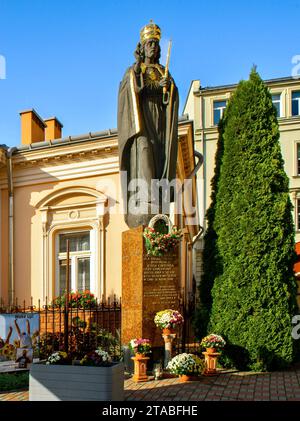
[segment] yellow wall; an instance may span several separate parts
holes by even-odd
[[[97,177],[94,177],[83,180],[79,179],[74,179],[70,181],[48,184],[36,184],[33,189],[31,185],[15,189],[15,236],[17,241],[15,243],[15,282],[16,286],[15,293],[16,297],[22,297],[28,301],[31,296],[36,297],[42,297],[42,284],[43,274],[41,262],[43,261],[43,234],[41,214],[34,206],[37,196],[46,196],[57,188],[61,189],[78,185],[84,185],[85,187],[96,188],[99,181]],[[122,231],[128,229],[123,219],[118,215],[110,215],[105,235],[106,249],[105,257],[106,277],[106,295],[110,296],[114,294],[121,296],[121,235]],[[66,200],[61,201],[60,205],[80,204],[88,199],[81,195],[72,197],[68,196]],[[119,174],[113,176],[109,176],[109,180],[113,179],[118,184]]]
[[[8,288],[8,194],[7,190],[5,191],[1,191],[1,260],[0,283],[0,295],[2,299],[7,300]]]
[[[59,231],[92,228],[95,235],[95,242],[97,249],[98,272],[95,276],[97,287],[96,293],[99,299],[103,294],[107,297],[121,296],[122,256],[122,232],[128,229],[121,211],[123,206],[121,193],[117,144],[117,138],[111,136],[106,139],[94,139],[84,142],[20,152],[13,155],[14,215],[14,266],[15,296],[19,302],[25,300],[28,305],[32,296],[36,306],[39,298],[43,305],[46,295],[49,302],[55,294],[56,261],[55,238]],[[2,168],[0,172],[1,207],[1,298],[8,302],[8,202],[6,169]],[[188,141],[192,146],[192,125],[188,123],[188,129],[181,128],[182,141]],[[198,229],[194,227],[188,227],[187,236],[193,237]],[[110,206],[107,213],[103,218],[104,202],[107,198]],[[181,157],[182,167],[179,172],[184,176],[184,163]],[[185,284],[185,273],[181,281]]]

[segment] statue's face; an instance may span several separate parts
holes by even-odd
[[[154,60],[157,58],[159,49],[159,41],[154,39],[150,39],[145,42],[144,47],[145,58],[148,58]]]

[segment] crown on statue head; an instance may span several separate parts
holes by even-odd
[[[155,39],[159,41],[161,37],[161,30],[158,25],[157,25],[151,20],[150,19],[150,23],[143,27],[140,32],[140,39],[142,44],[144,44],[147,40],[151,39]]]

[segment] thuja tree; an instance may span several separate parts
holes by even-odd
[[[219,133],[215,158],[215,173],[211,183],[211,203],[206,214],[206,224],[207,226],[204,237],[203,264],[203,275],[198,289],[199,303],[195,313],[194,326],[197,337],[201,339],[203,337],[209,332],[207,331],[212,303],[212,299],[211,292],[214,280],[221,271],[221,263],[218,255],[217,242],[217,236],[214,225],[216,202],[216,196],[220,171],[220,166],[223,154],[223,130],[226,119],[226,112],[225,115],[220,121],[218,128]]]
[[[257,370],[271,369],[285,366],[293,361],[295,351],[291,331],[291,319],[296,313],[296,282],[293,274],[294,252],[294,232],[288,186],[288,178],[285,172],[279,141],[279,134],[276,111],[272,104],[270,93],[254,68],[248,81],[241,81],[228,105],[223,135],[224,149],[218,182],[214,220],[214,227],[216,234],[216,246],[222,270],[215,278],[212,291],[212,305],[210,319],[210,330],[225,336],[228,342],[227,353],[235,366]]]

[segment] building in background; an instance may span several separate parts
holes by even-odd
[[[197,183],[198,187],[199,213],[200,224],[205,228],[205,214],[210,204],[211,188],[211,181],[214,174],[216,149],[218,137],[218,125],[231,95],[238,85],[236,84],[212,87],[201,87],[199,80],[194,80],[191,84],[183,112],[194,122],[195,149],[203,155],[204,163],[198,173]],[[294,207],[293,214],[295,225],[295,237],[296,243],[300,243],[300,79],[295,79],[291,77],[265,80],[272,96],[273,103],[277,110],[280,135],[280,141],[285,170],[289,178],[290,195]],[[299,244],[296,249],[300,252]],[[300,265],[298,275],[300,276]]]
[[[122,255],[122,232],[128,229],[121,212],[123,206],[120,191],[120,185],[117,130],[109,130],[77,136],[62,137],[62,124],[55,117],[44,120],[32,109],[21,112],[21,145],[17,148],[7,148],[4,144],[0,149],[0,223],[1,230],[0,297],[5,302],[13,302],[17,298],[29,303],[32,296],[35,304],[39,298],[43,304],[47,298],[48,302],[61,293],[66,287],[66,239],[70,240],[70,259],[71,289],[79,291],[89,290],[99,298],[116,296],[121,297]],[[193,240],[200,230],[198,224],[186,225],[184,216],[174,215],[175,223],[183,229],[184,237],[180,247],[181,263],[181,285],[187,295],[191,292],[195,284],[193,274]],[[179,139],[177,175],[182,181],[189,177],[195,166],[193,131],[193,123],[183,118],[179,122],[178,133]],[[193,176],[190,202],[196,209],[196,178]],[[186,208],[187,213],[193,210]]]

